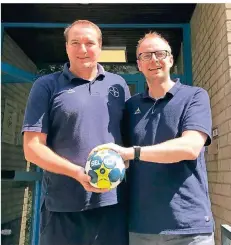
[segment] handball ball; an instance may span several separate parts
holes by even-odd
[[[122,158],[118,153],[113,150],[107,149],[102,149],[89,155],[85,168],[86,174],[88,174],[91,178],[90,184],[95,187],[98,188],[105,188],[112,189],[119,185],[122,181],[124,179],[125,173],[125,167],[124,162]]]

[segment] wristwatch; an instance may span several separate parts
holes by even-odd
[[[134,150],[134,160],[138,161],[139,159],[140,161],[140,155],[141,147],[139,146],[133,146]]]

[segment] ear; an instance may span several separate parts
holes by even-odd
[[[102,41],[99,41],[99,46],[102,51]]]
[[[137,65],[140,72],[142,71],[141,67],[141,63],[140,60],[137,60]]]
[[[68,44],[67,41],[65,44],[66,50],[67,53],[67,48]]]
[[[171,55],[169,60],[170,62],[170,67],[172,67],[174,63],[174,60],[172,55]]]

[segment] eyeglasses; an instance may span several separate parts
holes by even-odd
[[[141,53],[138,55],[138,59],[142,60],[143,61],[150,61],[152,58],[154,53],[156,59],[161,60],[165,59],[168,55],[171,55],[169,51],[165,50],[158,50],[160,51],[150,52],[145,52]]]

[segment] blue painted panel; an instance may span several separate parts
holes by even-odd
[[[128,84],[135,84],[137,89],[136,90],[137,93],[143,92],[145,88],[146,79],[142,73],[138,73],[136,74],[118,74],[121,76],[125,79]],[[181,82],[181,83],[185,84],[185,77],[184,75],[176,74],[172,74],[171,77],[171,79],[179,78]]]
[[[174,79],[179,78],[181,83],[186,84],[185,80],[185,76],[180,74],[172,74],[170,75],[171,79]]]
[[[2,74],[1,79],[1,83],[13,83],[17,82],[24,83],[31,83],[35,80],[37,76],[34,74],[30,73],[18,68],[7,63],[2,62],[1,65],[1,70]]]
[[[135,85],[135,93],[139,93],[139,90],[138,81],[126,81],[128,85]]]
[[[28,80],[24,78],[20,77],[18,77],[15,75],[11,75],[3,73],[1,77],[1,83],[31,83],[34,81],[32,80]]]
[[[118,74],[121,76],[125,79],[128,84],[135,84],[136,88],[136,92],[139,93],[144,91],[145,87],[145,82],[146,82],[145,78],[142,73],[138,73],[136,74]]]
[[[191,31],[190,24],[185,24],[183,30],[183,58],[184,70],[185,80],[186,84],[191,85],[193,85],[192,70],[192,60],[191,43]]]
[[[21,22],[16,23],[12,22],[13,23],[3,23],[1,24],[5,27],[3,28],[65,28],[70,24],[68,23],[19,23]]]
[[[32,230],[32,234],[31,245],[38,245],[39,243],[39,233],[40,215],[40,205],[41,187],[41,181],[36,181],[34,194],[33,205],[33,217]],[[36,170],[38,172],[36,173],[41,173],[42,170],[41,170],[38,166]]]
[[[4,178],[3,176],[2,181],[28,181],[26,182],[30,181],[34,181],[41,180],[42,178],[42,172],[34,172],[18,171],[13,171],[12,176],[11,178],[11,176],[8,178]]]

